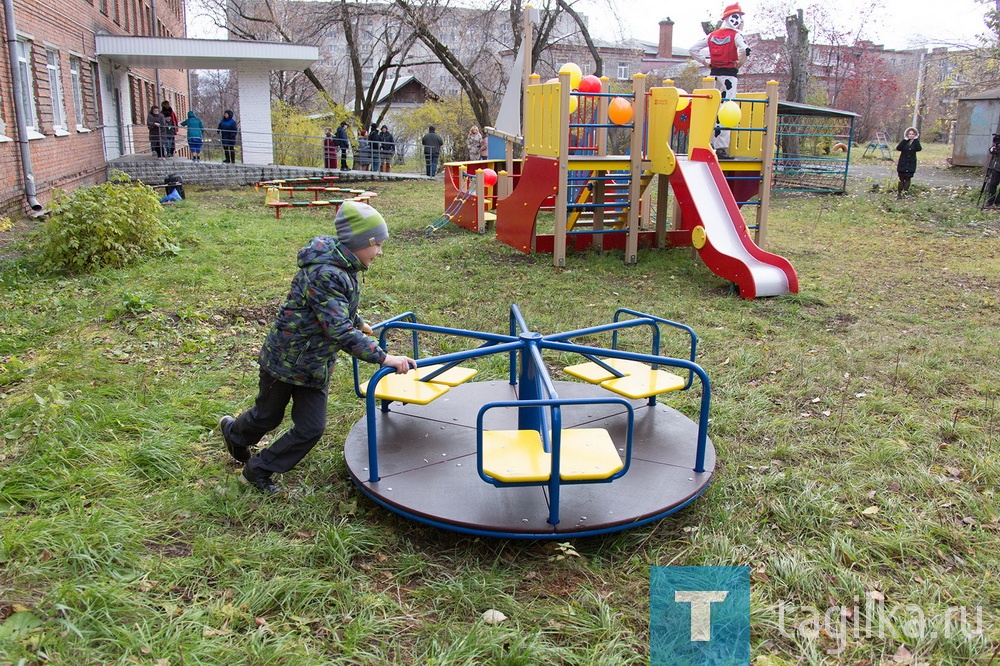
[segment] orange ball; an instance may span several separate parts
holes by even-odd
[[[608,109],[608,116],[610,121],[615,124],[622,125],[627,123],[633,118],[633,109],[631,103],[627,100],[621,97],[615,97],[610,101]]]
[[[488,187],[495,185],[498,179],[498,175],[495,170],[490,168],[482,169],[484,185]]]

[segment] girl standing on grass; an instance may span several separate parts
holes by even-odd
[[[898,143],[895,150],[901,152],[897,165],[897,172],[899,181],[897,187],[897,199],[901,199],[908,191],[917,167],[917,158],[916,153],[922,150],[919,139],[919,135],[916,128],[911,126],[904,131],[904,139]]]

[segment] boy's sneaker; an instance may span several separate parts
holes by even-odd
[[[728,153],[727,149],[723,148],[716,149],[717,160],[731,160],[736,159]]]
[[[236,460],[245,464],[251,457],[251,452],[249,447],[236,445],[226,434],[227,428],[236,420],[230,416],[223,416],[220,420],[218,425],[228,453]]]
[[[283,489],[277,483],[273,482],[270,475],[257,474],[248,466],[241,471],[239,477],[239,481],[244,484],[249,485],[262,493],[271,495],[281,493]]]

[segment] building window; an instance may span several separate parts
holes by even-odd
[[[51,101],[53,130],[58,135],[67,133],[65,108],[61,80],[59,62],[59,52],[54,50],[47,50],[47,69],[50,85],[50,97]]]
[[[90,91],[92,95],[92,103],[94,111],[94,118],[95,126],[100,126],[101,113],[100,94],[100,81],[99,66],[97,62],[91,61],[90,65],[91,73],[91,78]],[[109,83],[109,91],[110,89],[110,81]]]
[[[100,12],[106,16],[108,15],[108,5],[107,0],[100,0],[99,7]]]
[[[37,132],[37,120],[35,91],[31,63],[31,45],[26,41],[19,39],[15,41],[15,49],[17,61],[17,68],[18,84],[21,90],[22,101],[24,105],[26,126],[29,132]]]
[[[81,59],[75,56],[70,56],[70,74],[73,97],[73,103],[75,114],[76,127],[77,131],[84,131],[86,123],[85,121],[83,88],[81,74]]]
[[[630,63],[626,62],[619,62],[617,69],[617,80],[622,81],[629,79],[630,75]]]

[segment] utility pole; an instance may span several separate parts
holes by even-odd
[[[922,102],[922,92],[925,75],[925,55],[926,51],[922,48],[920,54],[918,69],[918,75],[913,113],[911,126],[917,128],[919,134],[920,128],[919,122],[920,118],[920,110]]]

